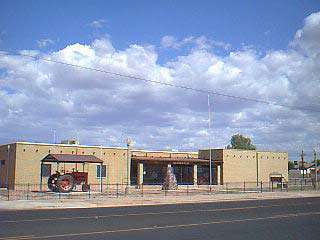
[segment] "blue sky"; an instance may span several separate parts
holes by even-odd
[[[199,88],[209,89],[239,96],[263,99],[289,105],[308,106],[320,111],[320,67],[320,1],[294,1],[285,1],[0,1],[0,51],[21,52],[88,67]],[[19,140],[51,142],[54,129],[58,139],[78,137],[82,143],[122,146],[126,137],[132,137],[136,147],[150,149],[196,150],[207,146],[207,95],[147,84],[129,79],[95,73],[21,57],[0,57],[0,143]],[[298,111],[277,107],[213,96],[212,100],[213,122],[213,147],[223,147],[227,145],[232,134],[239,133],[250,136],[259,149],[281,150],[288,151],[292,159],[296,158],[303,147],[309,156],[313,147],[320,147],[320,134],[319,113]]]
[[[320,1],[298,1],[291,0],[287,1],[106,1],[1,1],[0,16],[0,28],[3,33],[1,45],[2,49],[11,50],[32,49],[37,47],[37,40],[49,38],[57,43],[50,48],[57,49],[74,42],[89,43],[98,35],[106,34],[110,35],[115,47],[122,49],[133,43],[159,45],[159,39],[165,35],[173,35],[179,38],[204,35],[211,38],[231,44],[234,48],[239,48],[243,45],[252,45],[263,51],[270,49],[281,49],[285,48],[297,29],[301,27],[306,16],[320,9]],[[102,27],[93,31],[88,24],[98,20],[104,20]]]

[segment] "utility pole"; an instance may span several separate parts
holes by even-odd
[[[305,171],[304,166],[304,152],[302,149],[301,156],[301,168],[303,172],[303,180],[304,178],[305,173],[304,169]]]
[[[129,189],[130,179],[129,180],[130,176],[129,178],[130,174],[129,176],[130,172],[130,151],[131,139],[129,138],[128,137],[126,141],[127,145],[127,178],[125,192],[127,194],[129,193]]]
[[[317,156],[315,148],[314,151],[314,155],[315,169],[315,190],[317,190],[318,181],[317,176]]]
[[[212,158],[211,141],[211,113],[210,98],[210,94],[208,94],[208,121],[209,119],[208,124],[208,129],[209,151],[209,183],[211,189],[212,181]]]
[[[53,144],[57,143],[56,142],[56,130],[53,130]]]

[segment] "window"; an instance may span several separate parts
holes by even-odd
[[[42,176],[45,177],[50,177],[51,175],[51,164],[42,164],[42,170],[41,168]]]
[[[101,169],[101,165],[97,165],[96,168],[96,177],[99,178],[100,178]],[[104,178],[106,177],[106,165],[102,165],[102,173],[101,177]]]
[[[0,167],[1,167],[5,165],[5,160],[0,160]]]

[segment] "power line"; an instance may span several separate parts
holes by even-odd
[[[207,94],[225,97],[245,101],[249,101],[253,102],[260,103],[288,108],[294,110],[306,111],[311,112],[320,112],[320,110],[313,109],[304,107],[298,107],[298,106],[282,104],[274,102],[258,99],[246,97],[237,96],[235,95],[218,92],[211,90],[207,90],[198,88],[194,88],[189,86],[176,84],[160,81],[139,77],[137,76],[118,73],[104,70],[90,67],[83,66],[55,60],[38,56],[28,55],[30,54],[14,53],[10,53],[0,50],[0,55],[5,56],[19,56],[32,58],[32,59],[45,61],[81,69],[117,76],[133,79],[150,83],[153,83],[170,87],[178,88]]]

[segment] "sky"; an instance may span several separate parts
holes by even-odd
[[[1,0],[0,5],[0,65],[0,144],[15,141],[50,142],[73,138],[79,139],[82,144],[116,146],[125,146],[125,138],[131,138],[135,148],[158,150],[172,150],[195,151],[202,148],[208,148],[209,133],[212,147],[223,148],[229,143],[232,135],[238,133],[250,137],[259,150],[289,151],[289,159],[296,160],[304,148],[307,160],[311,160],[313,148],[320,149],[320,1],[155,1],[9,1]],[[150,83],[131,78],[77,68],[41,60],[41,58],[97,69],[113,73],[132,76],[226,94],[258,99],[312,110],[307,111],[213,95],[210,96],[212,128],[208,131],[208,94]],[[36,59],[19,55],[3,55],[8,53],[33,55]]]

